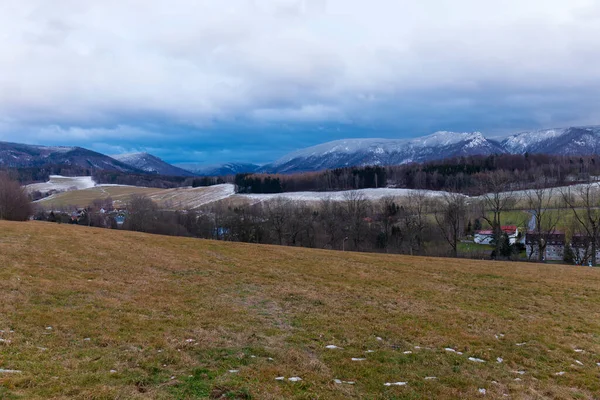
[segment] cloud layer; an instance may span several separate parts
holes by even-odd
[[[149,0],[105,0],[97,3],[72,0],[24,0],[0,3],[0,140],[52,143],[71,141],[99,149],[112,146],[126,150],[168,146],[172,161],[195,161],[175,156],[177,149],[214,155],[212,163],[226,150],[235,151],[232,140],[241,142],[240,153],[253,153],[261,142],[270,142],[273,153],[344,136],[413,136],[439,129],[481,130],[496,133],[523,128],[600,122],[600,69],[596,68],[600,59],[600,4],[593,0],[506,0],[495,3],[471,0],[374,1],[344,0],[173,0],[168,2]]]

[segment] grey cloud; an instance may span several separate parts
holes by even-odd
[[[410,101],[443,109],[467,113],[474,107],[484,111],[485,96],[499,96],[489,103],[501,104],[513,100],[522,105],[525,120],[548,121],[548,102],[539,92],[552,99],[553,108],[575,107],[568,120],[592,120],[600,115],[583,104],[578,115],[577,104],[597,103],[599,85],[600,7],[592,0],[505,0],[499,3],[476,0],[369,1],[349,0],[256,0],[202,1],[106,0],[101,2],[24,0],[0,2],[0,139],[6,138],[7,126],[29,126],[35,140],[50,136],[54,125],[65,127],[66,134],[83,139],[86,134],[76,127],[92,126],[94,138],[114,138],[114,126],[125,126],[145,116],[197,127],[211,125],[217,121],[282,122],[383,123],[378,118],[383,114],[392,128],[401,123],[392,112],[380,112],[379,108],[393,109],[405,104],[399,115],[412,109]],[[120,128],[117,133],[135,136],[137,132]],[[503,93],[496,93],[489,87],[503,87]],[[455,99],[442,98],[450,92]],[[562,100],[563,95],[576,97]]]

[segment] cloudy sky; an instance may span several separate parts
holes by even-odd
[[[0,2],[0,141],[61,145],[79,145],[110,154],[146,150],[172,162],[217,163],[223,161],[267,162],[295,149],[339,138],[362,137],[399,138],[421,136],[438,130],[481,131],[490,136],[537,128],[600,123],[600,0],[415,0],[117,0],[89,1],[75,0],[13,0]]]

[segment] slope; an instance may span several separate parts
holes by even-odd
[[[123,154],[110,156],[113,158],[132,167],[145,172],[150,173],[167,176],[195,176],[195,174],[189,171],[172,165],[155,156],[148,153],[132,153],[128,154]]]
[[[90,169],[137,173],[142,172],[136,168],[127,165],[119,161],[105,155],[79,147],[40,146],[20,144],[4,142],[0,142],[0,167],[15,168],[40,167],[48,165],[67,165]]]
[[[299,398],[474,398],[484,388],[489,398],[594,398],[600,391],[600,341],[600,270],[586,268],[346,253],[206,241],[42,223],[0,223],[0,329],[0,397],[76,399],[93,398],[255,398],[268,399]],[[399,381],[408,384],[386,386]]]
[[[460,156],[497,154],[505,152],[499,144],[486,138],[479,132],[467,133],[445,132],[437,132],[428,136],[412,139],[353,139],[333,141],[293,152],[274,162],[261,168],[261,172],[288,173],[304,171],[314,171],[352,166],[375,165],[397,165],[412,162],[420,162]]]

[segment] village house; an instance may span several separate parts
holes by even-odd
[[[578,264],[588,264],[591,262],[592,246],[592,238],[586,235],[576,234],[572,238],[571,244],[576,260]],[[597,245],[596,254],[596,259],[600,261],[600,245]]]
[[[480,230],[475,232],[474,239],[475,244],[481,244],[488,245],[492,244],[494,234],[493,230]],[[501,228],[502,232],[507,234],[509,239],[510,244],[513,245],[521,240],[518,226],[502,226]]]
[[[529,260],[537,260],[539,257],[539,242],[546,240],[546,245],[542,256],[544,261],[562,261],[564,257],[564,251],[566,243],[566,237],[564,232],[558,232],[558,231],[548,235],[539,235],[535,232],[531,231],[526,234],[525,244],[527,256]]]

